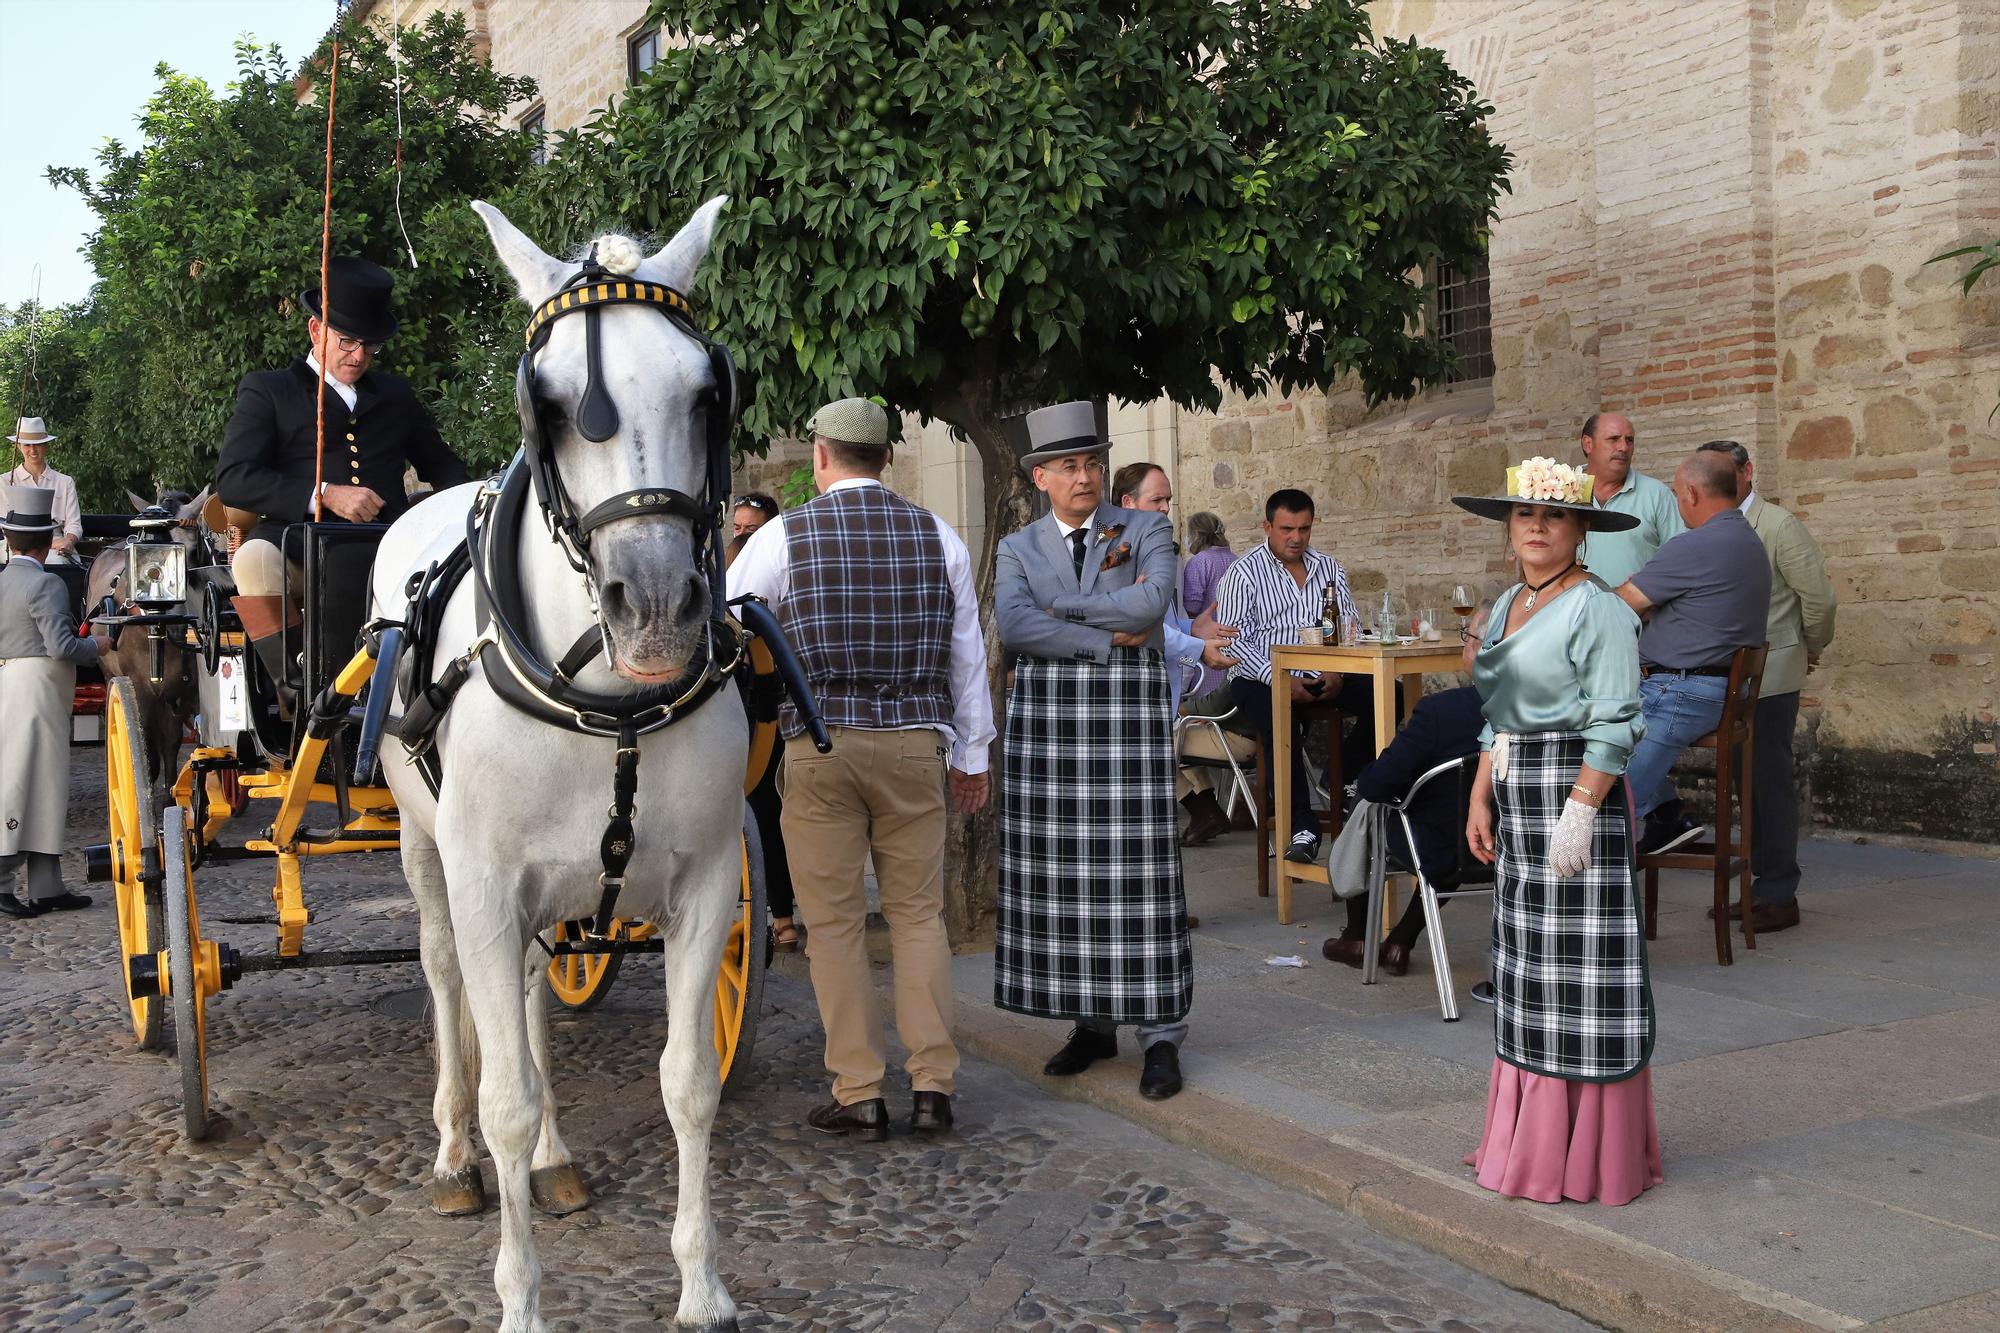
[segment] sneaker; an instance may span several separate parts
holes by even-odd
[[[1320,841],[1319,834],[1311,830],[1301,830],[1293,835],[1285,855],[1285,859],[1294,863],[1309,864],[1317,859]]]
[[[1496,1003],[1493,984],[1490,980],[1480,982],[1471,987],[1469,994],[1474,1001],[1490,1005]]]

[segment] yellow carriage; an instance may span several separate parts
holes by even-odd
[[[418,960],[416,948],[308,951],[303,864],[307,858],[395,849],[399,839],[398,810],[376,771],[375,749],[392,696],[400,628],[361,625],[367,567],[382,526],[299,525],[304,550],[303,619],[283,658],[302,670],[295,682],[272,681],[251,652],[230,602],[228,567],[189,568],[183,555],[140,538],[129,547],[127,588],[148,594],[115,610],[107,604],[92,621],[114,633],[147,635],[155,673],[183,668],[194,672],[200,693],[199,740],[169,785],[149,775],[139,691],[128,677],[109,682],[105,728],[110,841],[86,850],[91,877],[114,885],[125,987],[135,1039],[143,1049],[164,1048],[170,1010],[181,1075],[184,1133],[197,1141],[208,1134],[206,1004],[250,973]],[[714,1035],[725,1092],[745,1075],[753,1049],[769,952],[761,848],[746,828],[740,902],[715,983]],[[653,924],[616,918],[560,923],[544,937],[551,993],[566,1006],[587,1010],[605,997],[625,954],[660,950]],[[246,953],[202,933],[196,874],[206,864],[244,859],[272,861],[276,935],[270,952]],[[745,792],[763,775],[775,745],[777,701],[787,684],[804,693],[769,610],[754,602],[741,607],[742,682],[753,725]],[[233,845],[223,839],[232,818],[251,809],[269,812],[255,835]]]

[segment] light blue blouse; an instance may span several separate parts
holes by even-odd
[[[1482,749],[1490,749],[1495,732],[1576,731],[1586,739],[1584,762],[1602,773],[1621,774],[1645,727],[1641,712],[1638,637],[1640,622],[1632,610],[1594,578],[1569,588],[1512,634],[1502,634],[1512,601],[1521,590],[1520,584],[1500,596],[1487,622],[1490,629],[1474,659],[1473,676],[1483,702],[1486,724],[1481,736]]]

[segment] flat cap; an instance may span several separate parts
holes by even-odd
[[[826,404],[813,415],[807,427],[809,433],[852,445],[886,449],[889,443],[887,414],[881,406],[866,398],[850,397]]]

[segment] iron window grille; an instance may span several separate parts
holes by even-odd
[[[1435,326],[1440,338],[1456,352],[1459,364],[1447,375],[1446,384],[1451,387],[1489,383],[1494,373],[1489,266],[1483,257],[1465,266],[1437,263],[1433,275]]]
[[[520,128],[523,133],[532,137],[534,145],[530,160],[537,165],[546,163],[548,159],[548,149],[546,135],[546,108],[538,106],[521,118]]]

